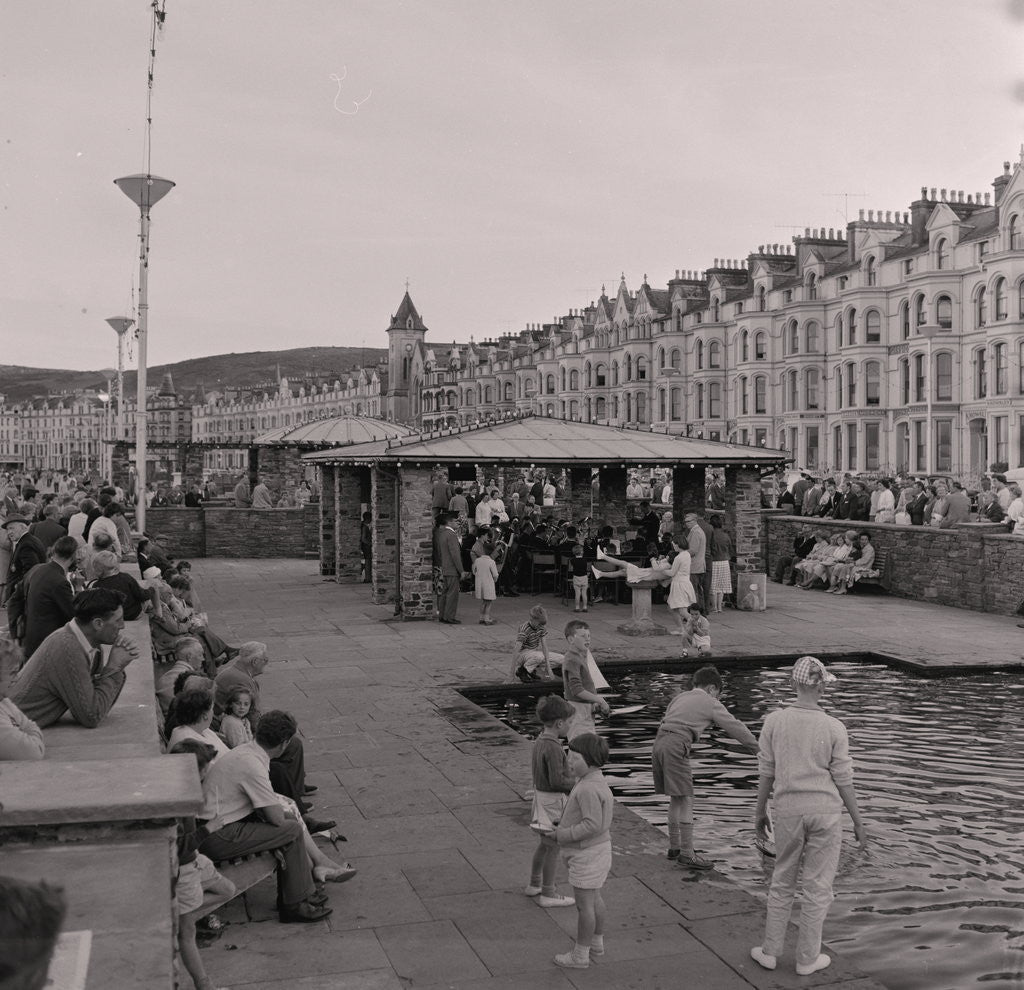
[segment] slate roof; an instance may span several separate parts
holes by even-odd
[[[725,465],[780,466],[789,460],[785,451],[690,438],[665,433],[629,429],[536,416],[530,416],[486,425],[423,434],[304,455],[304,460],[322,464],[369,462],[487,463],[621,465],[690,463],[720,466]]]
[[[280,427],[260,436],[253,441],[253,446],[272,446],[309,447],[329,445],[337,447],[390,439],[410,435],[413,431],[405,426],[370,417],[343,415],[288,427]]]

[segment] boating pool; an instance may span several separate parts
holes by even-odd
[[[981,983],[992,988],[1024,987],[1024,674],[988,672],[966,676],[924,677],[878,665],[828,664],[838,676],[822,706],[847,724],[859,801],[872,840],[865,851],[856,849],[848,816],[843,815],[846,839],[835,886],[836,896],[825,929],[825,940],[893,990],[958,990]],[[696,844],[724,874],[764,897],[772,863],[754,848],[752,826],[757,784],[756,759],[715,729],[694,750]],[[689,674],[643,671],[607,674],[616,707],[645,703],[643,711],[598,725],[612,751],[605,773],[616,798],[664,832],[668,798],[653,793],[650,747],[666,705],[679,690],[689,688]],[[787,668],[726,671],[725,705],[757,735],[766,714],[794,699]],[[473,701],[517,731],[532,738],[540,731],[533,712],[537,697],[496,695]]]

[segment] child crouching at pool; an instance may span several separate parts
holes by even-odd
[[[716,725],[747,748],[753,754],[758,753],[758,744],[750,730],[730,714],[719,700],[724,684],[718,669],[709,665],[698,669],[692,677],[692,689],[679,694],[669,703],[653,744],[652,765],[655,792],[669,796],[668,828],[669,840],[668,859],[677,861],[680,866],[701,870],[711,869],[712,862],[695,852],[693,817],[694,785],[689,755],[693,746],[711,725]]]
[[[610,830],[613,814],[613,797],[601,770],[609,755],[608,743],[594,733],[583,733],[569,741],[569,768],[578,779],[570,794],[559,825],[555,829],[553,835],[565,858],[578,912],[577,937],[572,951],[554,956],[554,962],[564,968],[583,969],[589,967],[591,955],[604,954],[603,930],[605,917],[605,905],[601,893],[612,863]]]
[[[561,821],[567,797],[573,788],[574,778],[570,771],[560,740],[564,736],[575,713],[571,705],[555,694],[540,699],[536,707],[536,714],[544,729],[534,743],[532,754],[532,774],[534,790],[532,817],[532,824],[538,827],[551,829]],[[530,881],[524,892],[527,896],[538,897],[538,904],[545,908],[573,906],[574,898],[560,896],[555,887],[555,876],[558,864],[558,846],[550,832],[542,835],[532,860]]]

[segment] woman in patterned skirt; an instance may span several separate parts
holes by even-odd
[[[709,520],[713,530],[711,546],[712,573],[711,577],[712,611],[720,613],[723,609],[724,596],[732,593],[731,570],[732,543],[729,535],[723,530],[721,517],[713,514]]]

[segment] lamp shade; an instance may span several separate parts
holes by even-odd
[[[176,184],[172,181],[151,175],[137,174],[113,180],[119,189],[141,209],[146,210],[166,196]]]
[[[106,322],[116,331],[119,336],[127,333],[131,326],[134,324],[134,320],[128,317],[119,316],[115,317],[106,318]]]

